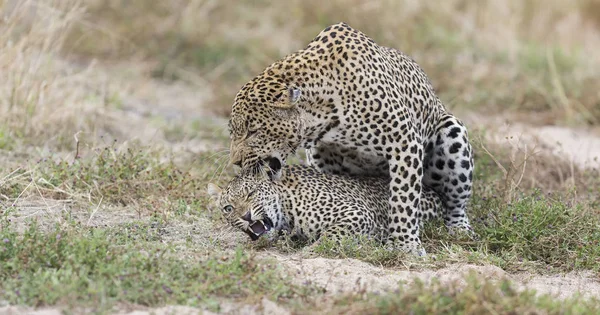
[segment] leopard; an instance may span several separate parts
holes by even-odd
[[[285,167],[286,175],[279,181],[274,181],[264,172],[242,172],[236,176],[223,188],[210,182],[207,188],[207,192],[230,226],[247,234],[253,242],[266,234],[271,241],[277,240],[282,235],[288,235],[293,239],[302,243],[318,245],[318,241],[324,238],[339,243],[345,238],[357,237],[366,237],[384,245],[387,238],[389,184],[386,178],[330,174],[321,172],[314,166],[296,164]],[[421,223],[440,218],[443,213],[443,204],[437,193],[424,185],[421,201],[422,217]]]
[[[399,50],[379,45],[367,35],[342,22],[325,28],[304,48],[273,63],[241,87],[234,99],[228,125],[230,138],[229,163],[256,172],[265,168],[274,182],[286,176],[283,170],[290,156],[297,155],[300,149],[306,149],[310,163],[323,173],[385,177],[389,181],[388,234],[396,249],[425,256],[420,236],[421,202],[425,185],[431,187],[440,197],[444,204],[443,219],[449,230],[474,234],[467,215],[467,206],[472,196],[474,161],[466,125],[448,110],[437,95],[429,78],[417,62]]]

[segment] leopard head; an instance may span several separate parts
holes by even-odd
[[[282,167],[286,162],[286,158],[299,148],[303,139],[303,123],[298,105],[305,101],[301,88],[289,82],[289,77],[275,69],[267,69],[260,75],[245,85],[238,93],[235,98],[229,123],[230,141],[230,162],[241,167],[245,170],[251,169],[255,172],[265,164],[273,179],[280,179]]]
[[[223,189],[212,183],[208,185],[208,192],[215,204],[221,211],[228,224],[244,232],[254,241],[264,234],[284,229],[287,225],[282,210],[279,195],[269,177],[263,171],[257,174],[250,172],[244,172],[231,180],[224,189]]]

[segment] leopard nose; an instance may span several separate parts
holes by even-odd
[[[249,211],[245,213],[241,218],[246,221],[251,222],[251,215],[250,211]]]

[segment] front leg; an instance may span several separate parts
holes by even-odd
[[[417,138],[416,133],[412,132],[405,135],[406,136],[400,143],[391,149],[392,153],[388,154],[391,182],[390,180],[389,218],[389,231],[390,235],[389,240],[402,249],[420,255],[426,254],[420,242],[420,222],[421,218],[420,205],[422,185],[421,185],[423,173],[422,164],[423,149]]]

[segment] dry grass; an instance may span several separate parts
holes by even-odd
[[[78,0],[58,0],[54,1],[4,1],[2,5],[2,14],[4,19],[0,25],[0,66],[3,70],[0,82],[0,149],[10,149],[23,142],[28,144],[43,145],[53,148],[59,148],[74,142],[72,137],[77,131],[92,132],[104,122],[103,111],[108,102],[102,83],[91,68],[82,69],[67,63],[61,57],[62,48],[70,29],[81,17],[84,10]]]
[[[594,202],[600,201],[600,190],[599,169],[583,168],[577,165],[572,161],[562,156],[555,155],[540,147],[528,147],[524,145],[514,145],[500,144],[490,141],[486,141],[479,137],[474,137],[473,142],[475,148],[477,165],[479,172],[474,176],[485,180],[486,184],[479,193],[486,194],[494,192],[507,202],[513,202],[519,197],[519,193],[537,190],[544,193],[558,193],[573,199]]]

